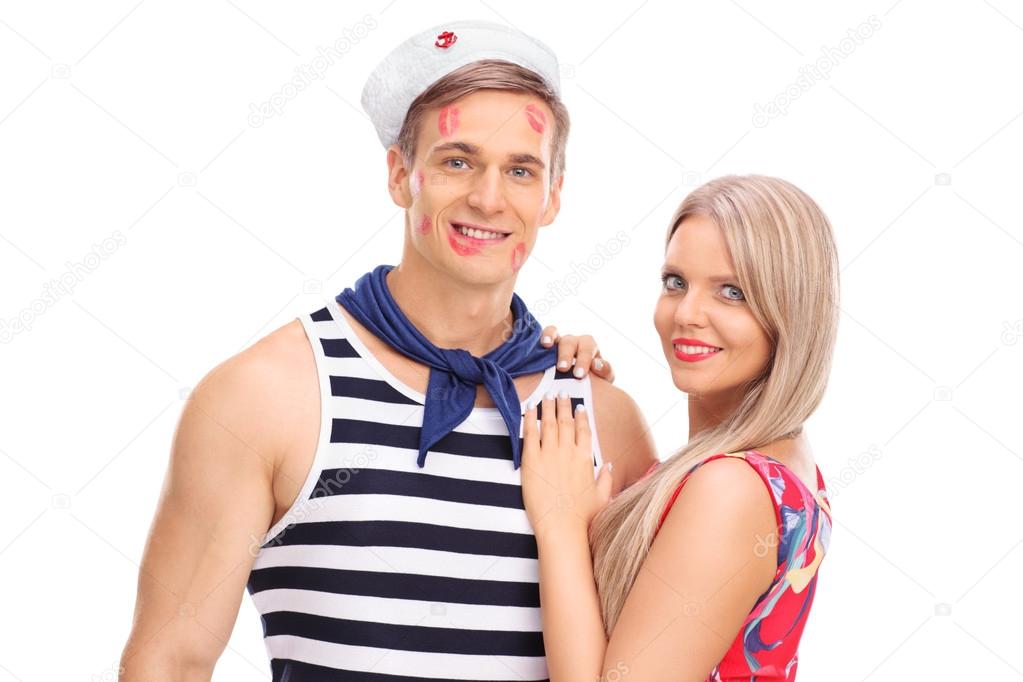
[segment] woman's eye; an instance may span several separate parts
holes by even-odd
[[[742,292],[739,288],[733,285],[725,285],[725,290],[732,290],[737,293],[737,297],[733,297],[726,295],[726,299],[738,301],[745,300],[744,294]]]
[[[677,275],[665,274],[661,278],[663,288],[667,290],[674,290],[680,287],[683,279]],[[673,283],[678,283],[678,286],[673,286]]]

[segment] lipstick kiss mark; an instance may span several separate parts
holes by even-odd
[[[479,254],[480,249],[472,246],[460,243],[455,236],[453,232],[449,236],[449,244],[456,254],[462,256],[469,256]]]
[[[520,242],[515,248],[512,253],[512,267],[514,272],[518,272],[524,263],[525,259],[526,249],[525,243]]]
[[[418,225],[418,230],[419,234],[424,235],[428,234],[430,231],[432,226],[432,222],[429,216],[424,215],[421,219]]]
[[[544,132],[546,125],[546,115],[540,108],[533,104],[530,104],[525,107],[525,114],[530,126],[537,132],[542,134]]]
[[[422,171],[416,171],[413,176],[410,188],[413,196],[419,196],[425,181],[425,177]]]
[[[439,132],[444,137],[449,137],[457,131],[459,123],[459,109],[453,105],[444,107],[440,113],[438,121]]]

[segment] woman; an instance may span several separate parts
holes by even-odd
[[[568,399],[546,397],[538,427],[535,404],[525,415],[522,469],[523,499],[537,538],[544,637],[550,680],[794,680],[798,644],[814,597],[817,570],[829,541],[831,521],[824,483],[802,428],[824,395],[838,327],[838,264],[831,226],[819,207],[797,187],[775,177],[725,176],[697,188],[683,202],[671,221],[654,320],[676,388],[689,394],[689,441],[611,501],[610,474],[605,468],[594,482],[588,417],[583,410],[571,415]]]

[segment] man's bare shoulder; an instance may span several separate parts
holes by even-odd
[[[228,397],[235,400],[262,400],[271,392],[267,389],[286,388],[287,382],[294,380],[302,367],[313,368],[314,364],[308,341],[300,321],[296,319],[267,334],[248,347],[223,361],[208,372],[196,388],[206,387],[209,394],[215,392],[218,397]]]
[[[648,425],[637,404],[627,392],[605,380],[591,374],[590,379],[594,405],[594,419],[604,459],[615,463],[613,493],[617,493],[620,489],[626,487],[642,476],[657,459],[655,445]]]
[[[300,321],[296,319],[272,331],[245,349],[226,359],[207,373],[193,391],[190,399],[196,403],[196,407],[223,425],[275,463],[286,450],[297,422],[311,414],[318,414],[319,397],[315,363],[308,339]]]
[[[310,370],[314,368],[313,356],[310,351],[310,343],[302,324],[297,318],[261,338],[251,346],[240,353],[239,356],[245,355],[248,363],[253,366],[253,371],[259,371],[272,375],[266,378],[285,378],[295,374],[296,365],[306,365]],[[278,377],[271,376],[278,373],[284,376]]]
[[[623,409],[631,411],[639,412],[638,406],[632,398],[627,392],[608,381],[592,373],[590,375],[591,388],[594,400],[617,409]]]

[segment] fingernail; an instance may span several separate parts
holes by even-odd
[[[542,340],[543,344],[550,344],[551,342],[551,337],[549,336],[544,336]]]
[[[596,358],[593,363],[593,365],[596,370],[600,370],[603,369],[604,363],[602,359],[598,358]]]
[[[545,395],[545,400],[553,400],[555,396],[555,394],[553,390],[549,390]]]
[[[580,367],[576,367],[573,373],[576,378],[582,378],[584,375],[584,370]]]
[[[584,404],[582,403],[581,403],[576,406],[576,412],[585,412],[586,408]]]
[[[559,392],[558,397],[562,399],[566,399],[569,397],[567,391],[563,390]]]
[[[558,368],[562,369],[566,369],[568,366],[568,361],[564,360],[563,360],[558,363]]]

